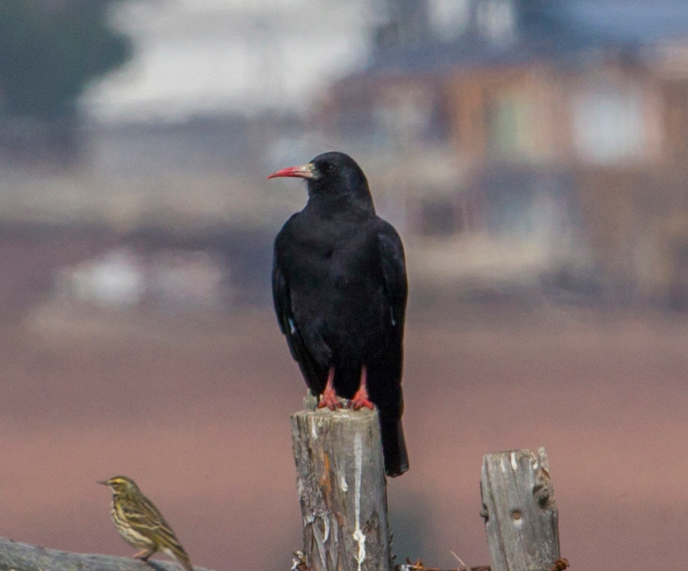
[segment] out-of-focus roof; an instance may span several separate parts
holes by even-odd
[[[603,47],[612,48],[632,54],[640,47],[663,41],[688,39],[688,5],[685,0],[550,0],[546,2],[531,2],[521,0],[518,4],[514,34],[512,38],[488,38],[473,27],[451,42],[442,42],[430,36],[423,42],[376,49],[369,64],[361,73],[379,75],[401,73],[439,73],[450,67],[474,67],[494,65],[511,65],[535,59],[558,59],[562,63],[575,65],[581,52]]]
[[[578,0],[576,1],[562,2],[562,9],[570,20],[572,26],[624,42],[631,42],[644,44],[673,39],[688,38],[688,5],[685,0]]]

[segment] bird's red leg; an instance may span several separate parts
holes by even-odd
[[[367,370],[364,364],[362,368],[361,373],[360,387],[351,400],[349,406],[353,407],[354,410],[358,410],[364,407],[370,408],[371,410],[374,408],[374,404],[369,400],[369,396],[367,390]]]
[[[134,555],[132,558],[147,561],[149,557],[155,553],[155,549],[153,548],[148,548],[142,550]]]
[[[327,381],[325,389],[321,396],[320,401],[318,404],[318,408],[322,408],[327,407],[333,411],[343,406],[336,394],[334,387],[334,365],[329,368]]]

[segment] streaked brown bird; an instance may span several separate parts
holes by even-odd
[[[180,563],[186,571],[193,571],[193,567],[187,554],[171,528],[153,502],[142,493],[137,485],[132,479],[125,476],[116,476],[104,481],[96,482],[108,486],[112,492],[111,516],[118,531],[127,543],[142,550],[132,557],[145,561],[157,551],[161,551]]]

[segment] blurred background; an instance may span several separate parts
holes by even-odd
[[[299,409],[306,389],[273,317],[270,289],[272,239],[288,216],[306,203],[303,181],[265,181],[266,174],[336,148],[354,156],[369,177],[378,212],[396,226],[404,239],[411,288],[406,338],[404,420],[411,461],[409,473],[388,483],[397,560],[422,557],[427,566],[457,567],[452,551],[470,566],[489,563],[478,486],[482,453],[515,448],[547,447],[559,510],[562,554],[577,569],[677,568],[688,532],[688,415],[688,5],[679,0],[109,0],[3,0],[0,6],[0,391],[0,536],[60,549],[132,555],[109,521],[109,493],[94,482],[122,473],[134,478],[165,514],[197,566],[286,570],[302,541],[288,415]]]

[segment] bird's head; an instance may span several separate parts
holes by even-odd
[[[108,486],[115,495],[135,493],[140,491],[137,485],[132,479],[125,476],[116,476],[104,481],[98,481],[97,483]]]
[[[306,165],[289,167],[277,171],[267,177],[268,179],[280,177],[299,177],[307,180],[309,197],[315,196],[337,198],[346,197],[361,202],[372,209],[372,201],[366,177],[359,165],[349,155],[339,152],[333,151],[318,155]]]

